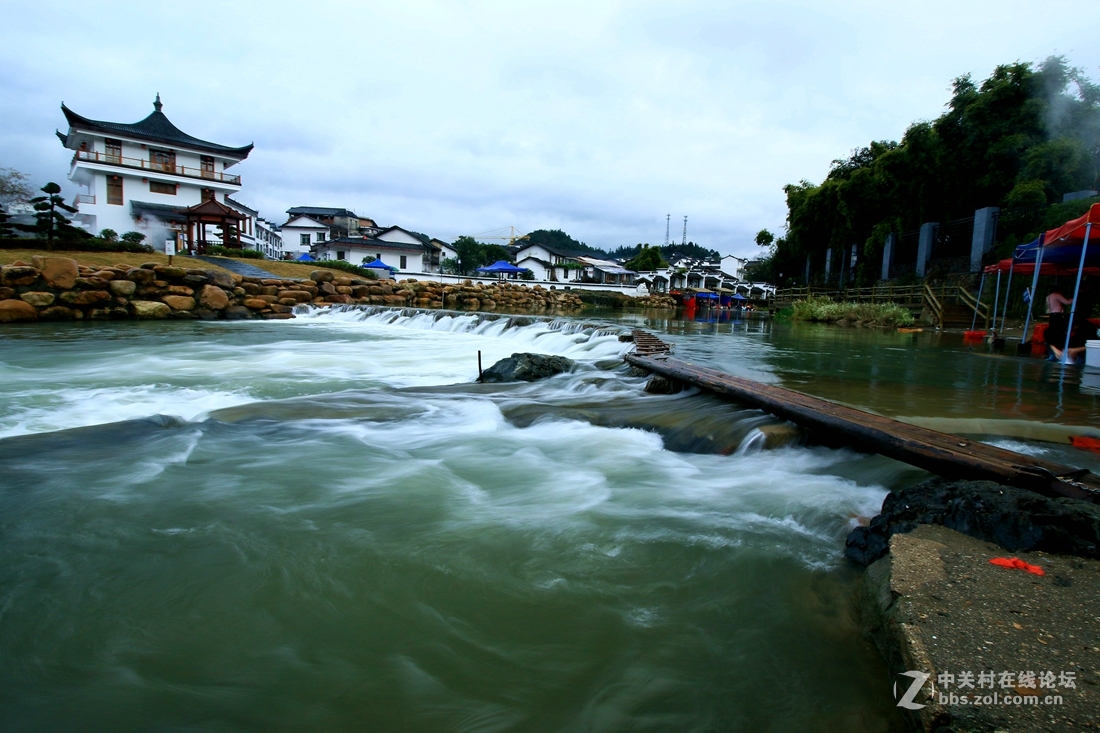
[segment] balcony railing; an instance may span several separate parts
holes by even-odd
[[[95,205],[96,201],[96,196],[93,194],[77,194],[74,199],[74,204],[78,205],[81,204],[86,204]]]
[[[139,158],[133,158],[92,151],[80,150],[74,155],[72,163],[76,165],[77,161],[114,165],[127,168],[151,171],[198,179],[221,182],[233,185],[241,185],[239,176],[202,168],[187,167],[170,163],[154,162]]]

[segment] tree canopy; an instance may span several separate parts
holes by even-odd
[[[641,251],[634,257],[625,263],[626,268],[632,270],[639,272],[655,271],[660,268],[667,267],[668,263],[663,259],[659,248],[646,245],[642,245]]]
[[[785,186],[788,210],[786,236],[776,242],[775,270],[801,273],[807,254],[819,261],[825,251],[858,244],[865,255],[859,265],[861,280],[874,279],[886,235],[917,229],[924,222],[946,222],[970,216],[981,207],[1021,208],[1058,202],[1064,193],[1097,187],[1100,176],[1100,88],[1058,55],[1039,64],[1017,63],[998,66],[989,78],[978,84],[968,74],[955,79],[947,109],[937,120],[912,123],[900,141],[874,141],[833,162],[826,179],[817,185],[806,180]]]

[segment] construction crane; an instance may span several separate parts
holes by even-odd
[[[528,235],[518,235],[518,230],[513,226],[508,226],[482,233],[470,235],[477,241],[496,240],[501,240],[507,242],[510,247],[517,242],[530,238]],[[451,239],[458,239],[456,236]]]

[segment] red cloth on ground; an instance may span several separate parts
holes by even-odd
[[[1010,569],[1019,569],[1040,576],[1046,575],[1042,567],[1024,562],[1016,557],[1008,558],[998,557],[988,560],[991,564]]]
[[[1072,436],[1070,439],[1072,446],[1076,448],[1089,451],[1100,454],[1100,439],[1084,436]]]

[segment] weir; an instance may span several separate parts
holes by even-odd
[[[645,331],[634,330],[634,338],[637,348],[623,357],[630,364],[666,378],[695,386],[725,398],[765,411],[809,429],[817,439],[829,444],[843,444],[862,451],[881,454],[948,478],[970,480],[988,480],[1050,496],[1061,496],[1098,502],[1100,498],[1100,479],[1088,471],[1058,464],[949,434],[905,423],[788,389],[733,376],[717,370],[699,366],[670,357],[670,345]]]

